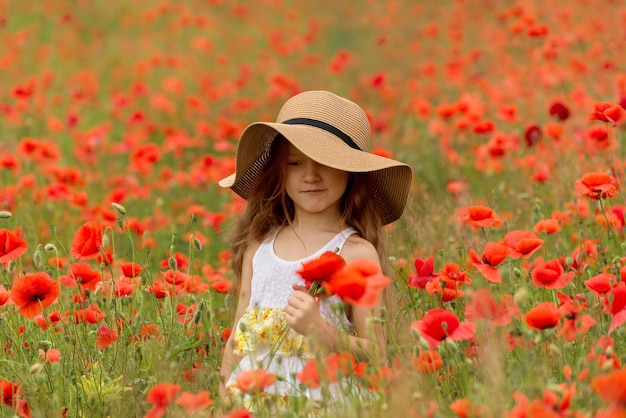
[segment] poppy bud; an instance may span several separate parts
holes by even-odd
[[[195,248],[199,251],[202,251],[203,248],[202,244],[198,238],[194,236],[193,239],[193,244]]]
[[[168,260],[168,265],[170,268],[171,269],[175,271],[177,270],[177,262],[175,258],[170,256]]]
[[[605,360],[600,366],[600,367],[603,372],[607,372],[613,370],[614,368],[614,362],[611,360]]]
[[[44,248],[45,251],[50,252],[56,251],[56,246],[55,248],[54,244],[49,243],[45,245]]]
[[[108,248],[109,244],[109,240],[108,235],[104,234],[102,237],[102,242],[101,247],[104,248]]]
[[[526,288],[522,287],[514,294],[514,301],[519,305],[524,303],[527,298],[528,294],[528,292]]]
[[[0,219],[10,219],[12,217],[12,213],[9,211],[0,211]]]
[[[605,350],[605,354],[607,358],[613,358],[615,354],[615,352],[613,346],[608,346]]]
[[[191,216],[191,221],[192,225],[195,225],[197,222],[197,217],[195,213],[192,213]]]
[[[44,370],[45,366],[43,363],[34,363],[29,369],[29,374],[35,375],[40,373]]]
[[[521,278],[522,277],[522,273],[520,269],[516,267],[512,269],[515,277],[517,278]]]
[[[51,342],[47,340],[42,340],[41,342],[40,340],[38,347],[44,351],[45,352],[47,352],[52,346],[52,342]]]
[[[126,209],[120,204],[113,202],[112,201],[111,205],[114,210],[117,214],[121,216],[125,216],[126,214]]]
[[[41,244],[39,244],[33,256],[33,261],[36,268],[40,269],[42,266],[42,259]]]

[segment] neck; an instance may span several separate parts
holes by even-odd
[[[334,217],[309,215],[296,214],[295,218],[291,223],[291,227],[297,232],[302,231],[306,232],[311,231],[325,231],[337,233],[344,229],[346,227],[341,220],[339,216]]]

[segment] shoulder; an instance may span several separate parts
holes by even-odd
[[[358,259],[370,259],[379,263],[380,263],[379,255],[372,243],[361,237],[357,234],[353,234],[349,236],[344,245],[341,252],[342,257],[347,261]]]

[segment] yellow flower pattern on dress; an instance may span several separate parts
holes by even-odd
[[[297,356],[307,358],[313,358],[305,337],[299,334],[292,329],[287,327],[286,321],[284,319],[284,308],[250,308],[241,316],[235,335],[234,355],[244,356],[250,353],[254,353],[261,344],[274,350],[276,354],[283,356]]]

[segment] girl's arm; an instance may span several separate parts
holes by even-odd
[[[220,377],[219,390],[221,398],[226,396],[225,383],[231,375],[234,365],[240,360],[235,357],[233,353],[234,337],[236,333],[235,328],[249,303],[251,289],[252,271],[252,258],[258,247],[258,243],[250,246],[245,250],[242,268],[242,273],[237,306],[233,328],[230,336],[225,345],[220,370]]]
[[[300,334],[310,337],[323,349],[328,352],[332,352],[343,349],[351,351],[357,358],[366,359],[380,358],[383,362],[385,358],[385,341],[382,324],[376,319],[381,317],[381,308],[383,304],[381,295],[373,307],[366,308],[352,305],[352,314],[356,335],[347,334],[329,324],[321,317],[317,301],[307,293],[303,287],[296,286],[294,294],[290,298],[286,310],[285,318],[289,325]],[[353,236],[346,243],[342,251],[342,256],[348,261],[358,259],[368,259],[380,263],[378,254],[372,244],[358,236]]]

